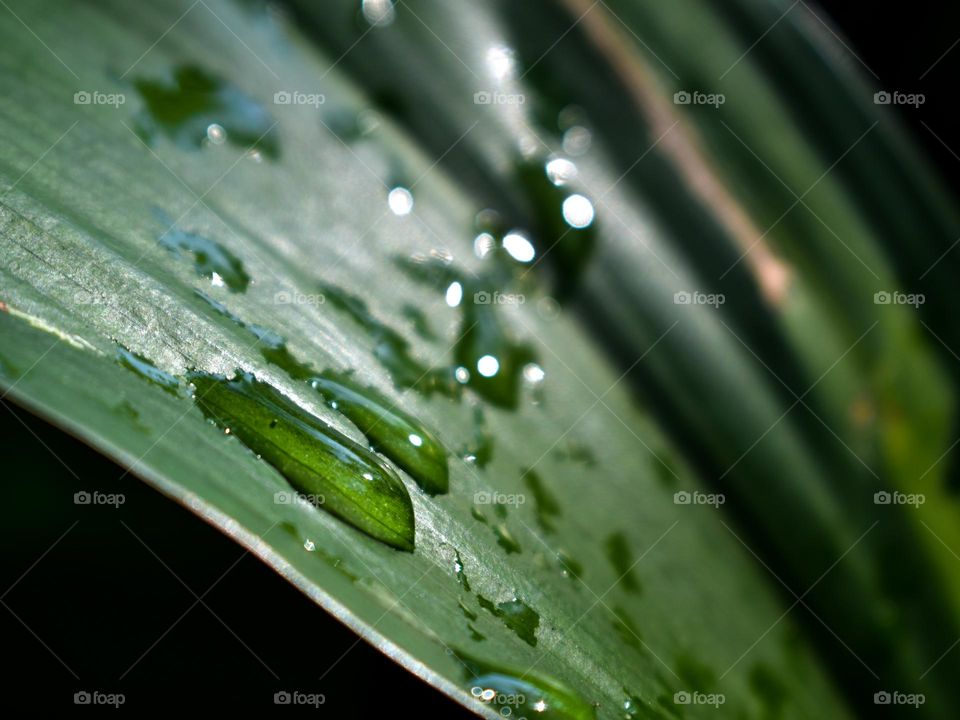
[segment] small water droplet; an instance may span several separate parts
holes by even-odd
[[[523,369],[523,375],[525,380],[532,385],[537,385],[543,382],[545,378],[545,372],[542,367],[535,363],[527,363]]]
[[[412,211],[414,204],[414,200],[411,192],[407,189],[403,187],[395,187],[388,193],[388,206],[393,213],[398,216],[406,216]]]
[[[590,150],[592,142],[592,134],[590,130],[582,126],[573,126],[563,133],[562,146],[565,153],[571,156],[578,157],[583,155]]]
[[[477,362],[477,370],[482,377],[490,378],[494,376],[498,373],[500,366],[499,362],[496,357],[489,355],[482,355]]]
[[[477,235],[474,240],[473,247],[475,256],[481,259],[485,258],[486,256],[496,248],[496,239],[489,233],[485,232]]]
[[[533,260],[536,253],[533,245],[527,237],[520,231],[514,230],[509,233],[503,238],[502,245],[511,257],[519,262],[527,263]]]
[[[458,383],[465,384],[469,382],[470,377],[470,373],[468,369],[462,366],[458,366],[455,371],[455,378]]]
[[[585,228],[592,224],[594,217],[594,207],[590,200],[584,196],[579,194],[572,194],[563,201],[562,210],[564,220],[572,227],[578,229]]]
[[[516,69],[516,62],[514,50],[504,45],[497,45],[489,48],[486,54],[486,63],[488,71],[495,81],[501,82],[512,77],[515,73]]]
[[[450,307],[457,307],[461,303],[463,296],[463,285],[459,282],[455,281],[448,286],[445,295],[445,302]]]
[[[545,169],[548,179],[556,186],[562,186],[567,184],[576,178],[578,173],[577,166],[570,159],[556,157],[549,160],[545,165]]]
[[[180,381],[172,375],[157,368],[153,362],[142,356],[129,350],[121,345],[117,345],[116,362],[143,379],[157,386],[166,392],[178,396],[180,388]]]
[[[316,548],[315,544],[312,540],[308,539],[304,541],[304,549],[309,552],[313,552]]]
[[[396,17],[396,12],[393,4],[393,0],[362,0],[361,7],[363,16],[370,25],[377,27],[386,27],[392,24]]]
[[[215,145],[222,145],[227,139],[227,134],[223,127],[216,123],[212,123],[207,127],[206,134],[208,141]]]

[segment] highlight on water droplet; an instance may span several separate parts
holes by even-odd
[[[592,202],[584,196],[579,194],[572,194],[563,201],[562,212],[565,221],[573,228],[580,229],[587,227],[592,224],[595,212]]]
[[[461,283],[456,281],[449,285],[445,293],[445,302],[450,308],[459,306],[463,297],[463,287]]]
[[[207,140],[214,145],[221,145],[227,140],[227,134],[223,127],[216,123],[211,123],[207,128],[206,132]]]
[[[480,375],[487,378],[491,378],[497,374],[500,366],[497,358],[491,355],[482,355],[477,362],[477,369]]]
[[[414,549],[414,515],[411,500],[404,484],[391,468],[375,454],[305,410],[272,386],[256,379],[252,374],[240,372],[232,379],[206,373],[190,372],[188,378],[195,388],[194,400],[206,417],[225,429],[284,476],[294,488],[307,495],[324,497],[323,508],[372,537],[398,549],[410,551]]]
[[[533,245],[527,237],[522,232],[514,230],[504,236],[502,243],[503,247],[513,259],[523,263],[527,263],[533,260],[535,256],[535,250]]]
[[[396,12],[394,7],[393,0],[362,0],[361,5],[361,11],[365,20],[371,25],[377,27],[385,27],[391,25],[394,21],[396,17]]]
[[[577,166],[571,160],[564,158],[554,157],[549,159],[545,166],[545,171],[550,182],[559,187],[567,184],[576,178],[578,173]]]
[[[512,49],[504,45],[496,45],[489,48],[486,54],[486,65],[489,72],[493,79],[499,82],[509,79],[515,74],[516,66],[515,54]]]
[[[481,259],[485,258],[486,256],[496,248],[496,240],[490,233],[484,232],[477,235],[474,240],[473,247],[475,256]]]
[[[536,363],[526,363],[523,369],[523,375],[525,380],[532,385],[538,385],[544,381],[546,374],[542,367]]]
[[[583,155],[590,150],[592,142],[592,134],[590,130],[583,126],[575,125],[564,132],[562,139],[562,146],[565,153],[571,156],[578,157]]]
[[[412,211],[414,204],[414,200],[412,194],[407,188],[401,187],[395,187],[388,193],[388,206],[393,213],[398,216],[406,216]]]

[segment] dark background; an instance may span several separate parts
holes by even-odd
[[[2,399],[0,426],[5,458],[0,498],[6,519],[0,528],[0,632],[5,660],[3,706],[27,713],[73,708],[73,693],[82,689],[125,693],[127,708],[276,709],[272,696],[279,690],[323,693],[327,701],[320,711],[353,718],[401,709],[426,717],[454,718],[471,716],[361,641],[263,564],[209,526],[131,476],[84,445]],[[928,68],[960,38],[960,7],[933,0],[913,1],[908,6],[833,2],[823,4],[860,58],[879,76],[883,87],[926,94],[926,103],[918,109],[900,108],[900,116],[941,174],[954,189],[960,179],[960,131],[954,115],[960,59],[960,42],[927,73]],[[123,492],[127,502],[119,509],[73,505],[75,491]],[[203,600],[218,618],[196,600],[176,576],[200,596],[216,583]]]

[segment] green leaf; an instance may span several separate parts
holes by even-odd
[[[731,463],[782,411],[784,395],[741,346],[730,326],[765,348],[784,335],[779,308],[760,310],[752,331],[701,306],[679,316],[673,293],[701,288],[708,248],[718,247],[715,264],[737,258],[731,231],[669,158],[654,152],[627,186],[605,191],[657,137],[657,128],[638,112],[618,113],[602,93],[628,84],[596,38],[577,30],[571,52],[528,57],[531,86],[520,85],[554,114],[564,104],[538,76],[567,77],[589,112],[598,148],[580,161],[579,189],[592,198],[597,223],[571,230],[569,196],[535,172],[544,148],[525,157],[516,144],[558,141],[531,116],[499,104],[478,116],[473,94],[495,90],[512,28],[542,21],[542,31],[515,40],[525,57],[560,36],[572,19],[559,5],[523,10],[515,27],[503,21],[504,4],[399,3],[394,27],[366,27],[354,2],[324,4],[320,49],[296,32],[287,17],[252,3],[166,1],[133,10],[118,0],[65,4],[55,14],[21,0],[0,14],[0,133],[8,143],[0,160],[0,376],[5,394],[98,448],[244,545],[347,625],[426,681],[478,712],[494,716],[498,694],[533,693],[558,717],[661,717],[713,711],[712,706],[677,707],[693,694],[722,699],[729,716],[846,717],[845,705],[800,637],[774,584],[723,510],[682,499],[711,496],[648,410],[640,408],[592,337],[598,329],[645,382],[653,407],[676,420],[707,458]],[[847,470],[790,419],[744,462],[729,484],[742,512],[772,536],[794,514],[804,524],[802,544],[772,543],[803,580],[826,572],[818,608],[850,591],[850,601],[829,616],[864,639],[890,619],[875,573],[878,548],[851,554],[833,576],[831,563],[862,540],[861,512],[852,523],[820,465]],[[506,248],[473,252],[478,235],[501,244],[515,227],[533,235],[540,258],[556,257],[545,284]],[[373,505],[355,504],[358,478],[337,452],[319,453],[324,438],[385,469]],[[732,274],[731,307],[743,308],[762,294],[762,263]],[[601,310],[592,329],[556,304],[583,282],[587,307]],[[874,648],[903,650],[908,669],[923,662],[899,627],[879,634]],[[274,414],[228,390],[236,372],[252,374]],[[398,434],[406,427],[422,427],[432,451],[426,471]],[[920,612],[938,605],[940,577],[918,562],[914,577],[931,582]],[[329,508],[290,499],[291,482],[301,491],[340,497]],[[442,482],[438,452],[475,445],[474,463],[450,453]],[[260,442],[275,414],[281,415],[282,444]],[[808,366],[789,358],[784,376],[805,379]],[[203,400],[211,391],[215,417],[230,433],[205,418]],[[783,482],[762,484],[774,466]],[[310,380],[338,377],[338,388]]]

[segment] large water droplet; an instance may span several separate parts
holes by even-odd
[[[397,405],[370,388],[362,387],[345,375],[331,371],[325,371],[309,379],[309,384],[322,395],[328,403],[335,403],[337,411],[349,418],[368,438],[372,446],[398,464],[428,493],[433,494],[448,492],[448,475],[447,454],[439,440],[416,419],[400,410]]]
[[[399,549],[412,551],[414,547],[414,516],[411,500],[401,480],[379,457],[306,411],[273,387],[246,373],[239,373],[235,379],[194,372],[187,375],[196,388],[194,400],[206,416],[233,434],[257,455],[274,467],[298,490],[310,496],[324,498],[321,507],[369,535]]]
[[[467,680],[466,687],[477,702],[498,711],[508,705],[512,710],[510,717],[525,717],[529,720],[595,720],[595,708],[558,680],[529,669],[517,668],[485,660],[457,651],[456,656],[463,666]]]

